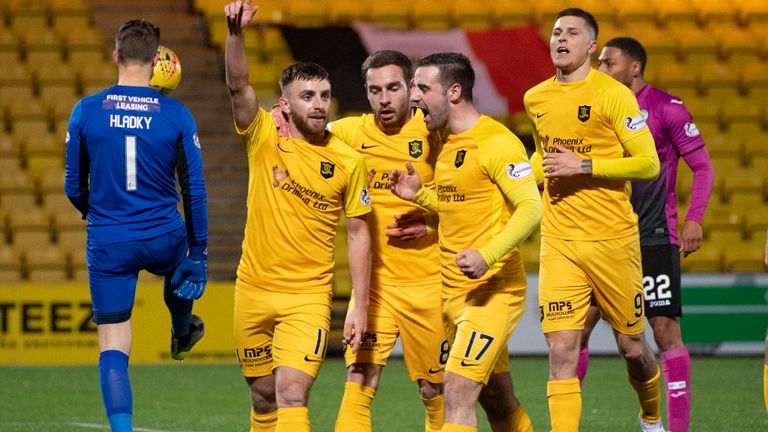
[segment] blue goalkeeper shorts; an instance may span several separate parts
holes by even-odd
[[[154,238],[108,244],[99,244],[88,240],[86,250],[90,290],[94,317],[93,321],[97,324],[109,324],[125,322],[131,317],[139,271],[144,270],[170,278],[174,270],[186,255],[188,246],[185,227],[181,226],[175,230]]]

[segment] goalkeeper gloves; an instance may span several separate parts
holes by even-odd
[[[177,297],[188,300],[195,300],[201,297],[205,289],[207,278],[207,250],[206,246],[190,246],[189,256],[185,257],[175,270],[171,280],[171,285],[176,288],[173,292]]]

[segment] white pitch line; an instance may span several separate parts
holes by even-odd
[[[106,430],[110,430],[110,427],[102,424],[75,422],[70,423],[70,425],[87,429]],[[134,427],[133,430],[135,432],[175,432],[173,431],[157,429],[145,428]]]

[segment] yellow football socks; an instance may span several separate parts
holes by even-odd
[[[335,428],[335,432],[371,432],[371,404],[376,392],[374,389],[357,383],[349,382],[345,382],[345,389],[340,408],[337,417]]]
[[[445,423],[442,428],[442,432],[477,432],[477,427],[468,426],[464,425],[457,424]]]
[[[420,398],[424,404],[426,413],[425,416],[425,432],[440,432],[443,426],[444,412],[444,395],[441,394],[431,399]]]
[[[579,423],[582,403],[581,396],[581,390],[578,378],[574,378],[563,380],[555,380],[547,382],[547,394],[552,430],[552,432],[578,432]]]
[[[275,430],[277,422],[277,410],[266,414],[260,414],[256,413],[252,408],[251,410],[251,425],[250,432],[272,432]]]
[[[276,432],[310,432],[310,421],[307,407],[285,407],[278,409],[278,415]]]
[[[763,367],[763,398],[765,401],[765,412],[768,413],[768,364]]]
[[[659,378],[660,380],[660,370],[657,371],[653,378],[644,382],[637,381],[629,376],[629,382],[636,391],[641,407],[641,418],[647,422],[656,422],[661,416]]]
[[[489,422],[493,432],[533,432],[533,428],[531,420],[522,405],[519,405],[511,415],[501,420]]]

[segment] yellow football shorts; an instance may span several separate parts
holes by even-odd
[[[244,377],[259,377],[271,374],[274,368],[285,366],[299,370],[316,378],[326,353],[330,325],[331,303],[331,293],[282,293],[259,288],[237,281],[235,288],[234,313],[234,332],[237,357]]]
[[[442,283],[428,285],[402,287],[378,285],[371,288],[369,303],[367,329],[358,352],[354,355],[349,349],[344,353],[347,366],[357,362],[385,365],[398,337],[400,337],[405,365],[411,380],[423,379],[433,383],[441,383],[443,379],[443,372],[448,356],[448,344],[444,335],[441,312],[441,303]]]
[[[539,278],[539,304],[543,333],[564,330],[580,330],[584,328],[586,314],[593,296],[603,318],[619,333],[631,335],[642,333],[644,329],[644,305],[642,289],[642,278],[641,255],[638,236],[634,235],[623,238],[597,241],[565,240],[542,236]]]
[[[518,263],[519,271],[514,272],[510,278],[492,278],[484,284],[468,291],[458,290],[451,290],[444,293],[443,302],[443,318],[446,335],[451,344],[446,370],[477,382],[487,384],[489,376],[508,371],[508,340],[524,312],[526,292],[526,279],[522,264]]]

